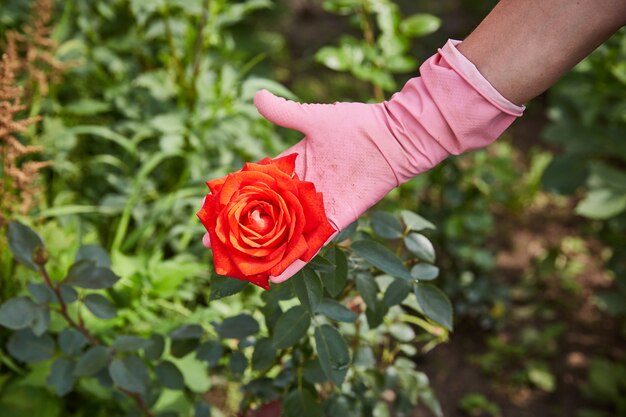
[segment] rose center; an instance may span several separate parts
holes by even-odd
[[[273,226],[273,222],[271,218],[262,208],[258,207],[248,212],[248,225],[251,229],[260,234],[264,234],[270,230]]]

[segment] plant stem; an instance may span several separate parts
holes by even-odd
[[[79,331],[88,341],[93,346],[97,346],[103,344],[98,338],[91,334],[89,330],[85,327],[82,318],[80,319],[78,323],[69,315],[67,305],[62,297],[60,286],[53,283],[44,265],[39,265],[40,271],[39,271],[45,283],[54,293],[60,305],[59,311],[57,310],[69,325]],[[150,410],[143,399],[139,394],[131,392],[119,386],[117,388],[132,399],[133,399],[145,417],[154,417],[154,414]]]
[[[181,91],[186,91],[186,81],[184,71],[179,57],[177,53],[170,21],[169,10],[166,5],[163,9],[163,18],[166,37],[167,43],[170,50],[170,54],[174,70],[177,83]]]
[[[47,271],[43,265],[40,265],[40,272],[46,284],[54,293],[60,305],[60,309],[58,311],[70,326],[74,328],[84,335],[91,345],[100,345],[101,343],[96,337],[92,335],[86,327],[81,323],[77,323],[68,313],[67,305],[62,297],[60,286],[54,284],[51,279]]]
[[[361,25],[362,32],[365,40],[371,47],[375,46],[376,42],[373,28],[369,20],[369,11],[364,7],[359,10]],[[372,82],[374,98],[378,101],[385,101],[385,96],[383,91],[380,86]]]
[[[193,54],[193,62],[191,78],[188,87],[188,107],[191,111],[196,100],[197,93],[196,86],[196,81],[199,74],[203,42],[204,29],[208,21],[209,9],[209,0],[204,0],[202,4],[202,17],[198,24],[196,32],[196,36]]]

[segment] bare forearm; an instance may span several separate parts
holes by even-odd
[[[492,11],[466,40],[459,45],[459,50],[469,59],[500,93],[513,102],[519,104],[524,103],[543,92],[559,78],[626,23],[626,0],[501,0]]]

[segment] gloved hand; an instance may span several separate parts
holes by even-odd
[[[418,174],[430,169],[447,157],[483,147],[494,141],[523,112],[523,108],[513,104],[497,92],[472,64],[454,47],[459,41],[448,41],[446,45],[420,67],[421,76],[409,80],[403,89],[386,102],[374,104],[352,103],[318,104],[302,104],[277,97],[265,90],[259,91],[253,99],[260,114],[275,124],[302,132],[306,137],[278,156],[297,153],[296,172],[300,179],[314,183],[317,190],[323,193],[325,210],[330,223],[340,232],[393,189]],[[291,277],[306,264],[298,260],[279,276],[269,278],[272,282],[279,283]],[[206,246],[211,245],[206,235],[204,241]]]

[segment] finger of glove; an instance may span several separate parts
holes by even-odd
[[[306,134],[312,118],[314,110],[314,105],[305,105],[276,96],[266,90],[259,90],[254,97],[254,104],[261,115],[269,121],[277,125],[287,128],[297,130]]]
[[[209,249],[211,249],[211,244],[210,237],[209,233],[205,233],[203,237],[202,242],[205,247]]]

